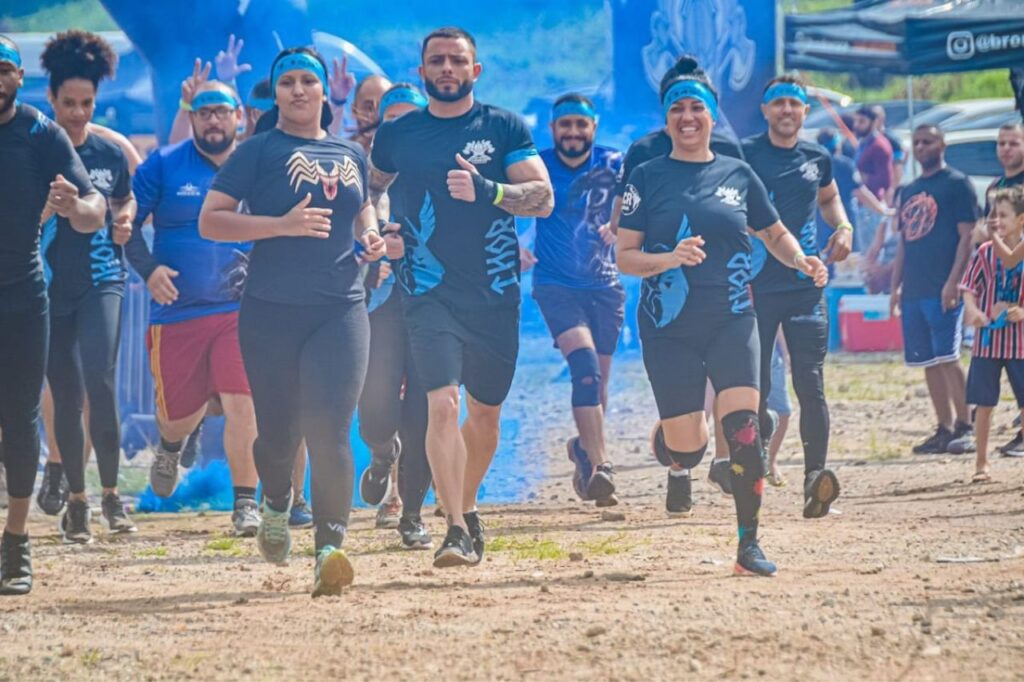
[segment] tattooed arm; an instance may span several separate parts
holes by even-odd
[[[506,173],[510,181],[502,185],[502,198],[496,205],[514,216],[548,217],[554,209],[553,191],[547,169],[540,157],[535,156],[509,166]]]
[[[375,208],[378,219],[390,222],[390,203],[386,193],[388,188],[393,182],[397,176],[397,173],[386,173],[376,168],[371,161],[369,164],[369,178],[368,180],[370,200]]]

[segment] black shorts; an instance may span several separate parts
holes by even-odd
[[[613,355],[624,321],[625,292],[620,284],[600,289],[579,289],[557,285],[534,285],[533,296],[539,307],[553,338],[575,327],[587,327],[591,332],[597,353],[601,355]]]
[[[513,380],[519,348],[519,305],[457,311],[435,297],[428,295],[403,297],[413,364],[424,388],[428,392],[447,386],[462,384],[474,399],[486,405],[496,406],[505,401]]]
[[[667,419],[700,411],[704,409],[706,384],[709,378],[717,393],[731,388],[744,387],[759,389],[760,351],[756,317],[752,314],[726,317],[717,322],[701,323],[680,318],[668,329],[641,335],[644,365],[653,390],[660,418]]]
[[[994,407],[999,403],[1001,377],[1002,371],[1005,367],[1009,383],[1019,407],[1024,409],[1024,360],[1018,359],[998,359],[978,357],[972,357],[969,370],[966,389],[966,397],[967,403],[983,407]]]

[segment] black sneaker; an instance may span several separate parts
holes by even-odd
[[[999,452],[1005,457],[1019,457],[1024,456],[1024,431],[1019,430],[1011,441],[998,448]]]
[[[777,566],[768,560],[755,540],[746,545],[739,548],[734,569],[736,575],[746,576],[774,577],[777,573]]]
[[[69,492],[66,478],[62,474],[59,481],[54,480],[53,472],[55,468],[47,464],[44,468],[44,474],[37,495],[36,500],[39,507],[46,515],[55,516],[61,513],[67,503]]]
[[[4,530],[0,544],[0,595],[24,595],[30,593],[32,586],[32,571],[30,545],[28,536],[17,536]]]
[[[475,564],[480,563],[483,559],[485,547],[485,538],[484,527],[477,511],[465,513],[463,516],[467,526],[472,541],[472,545],[477,558]]]
[[[775,410],[766,409],[766,419],[760,424],[761,432],[762,448],[763,452],[767,453],[774,433],[777,429],[780,420],[779,415]]]
[[[434,568],[443,568],[474,565],[478,562],[478,558],[474,550],[471,538],[462,528],[452,524],[449,528],[442,545],[435,554],[433,564]]]
[[[803,516],[808,519],[827,517],[831,505],[838,497],[840,493],[840,487],[836,474],[827,468],[810,472],[807,476],[804,488],[805,494],[805,500]]]
[[[201,441],[205,419],[204,417],[186,439],[182,447],[180,461],[180,465],[185,468],[191,468],[201,453]]]
[[[125,511],[124,505],[117,493],[109,493],[104,495],[101,503],[102,515],[106,520],[111,533],[129,533],[136,532],[137,528],[128,516]]]
[[[403,516],[399,521],[398,530],[402,540],[403,545],[406,549],[421,550],[426,550],[432,548],[432,538],[422,522],[421,516],[407,517]]]
[[[60,516],[59,528],[65,544],[89,544],[93,540],[90,529],[91,511],[87,501],[79,500],[69,500],[64,513]]]
[[[597,466],[592,473],[586,492],[589,498],[595,500],[604,500],[609,498],[615,493],[614,472],[613,466],[609,463],[605,462]]]
[[[692,511],[692,484],[690,476],[673,476],[671,470],[669,470],[666,499],[666,510],[669,516],[688,516]]]
[[[392,466],[390,463],[374,461],[364,470],[360,480],[360,494],[364,502],[373,506],[380,505],[388,490],[390,474]]]
[[[733,496],[731,472],[730,468],[731,464],[729,460],[713,460],[710,466],[708,477],[708,481],[717,488],[726,496]]]
[[[952,437],[947,444],[946,452],[950,454],[963,454],[974,453],[976,449],[974,430],[972,425],[960,422],[955,425]]]
[[[953,439],[953,432],[941,425],[937,427],[935,433],[925,441],[913,447],[913,454],[946,454],[949,442]]]

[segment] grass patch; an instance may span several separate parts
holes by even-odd
[[[568,558],[568,551],[552,539],[526,538],[507,536],[499,536],[487,545],[488,551],[510,554],[514,560],[556,560]]]
[[[167,548],[162,546],[160,547],[142,549],[135,553],[137,558],[163,558],[167,557],[169,552]]]
[[[81,654],[80,660],[83,666],[87,668],[96,668],[102,660],[102,654],[99,649],[91,648]]]
[[[608,536],[584,542],[577,546],[587,554],[606,556],[615,555],[627,552],[631,550],[637,546],[637,542],[630,540],[628,536],[624,533],[619,533],[612,536]]]
[[[207,551],[222,553],[228,556],[241,556],[245,554],[244,548],[237,538],[229,537],[222,537],[210,541],[204,546]]]

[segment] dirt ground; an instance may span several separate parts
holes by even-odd
[[[664,512],[664,472],[646,452],[654,405],[637,356],[626,356],[617,365],[607,429],[623,501],[610,518],[573,498],[563,446],[570,429],[567,382],[552,383],[558,362],[539,363],[521,371],[508,414],[521,417],[515,447],[524,459],[547,469],[547,479],[523,504],[484,507],[490,542],[484,564],[472,569],[432,570],[429,553],[403,551],[394,532],[373,530],[371,510],[356,511],[347,547],[357,570],[356,584],[341,597],[310,600],[312,537],[300,531],[292,560],[286,568],[262,563],[251,542],[232,539],[226,514],[139,515],[137,535],[111,539],[98,528],[94,545],[63,547],[49,517],[33,516],[35,591],[27,598],[0,600],[0,679],[280,679],[328,676],[333,679],[586,680],[716,679],[995,680],[1024,678],[1024,461],[994,459],[994,483],[972,486],[973,457],[911,457],[908,447],[931,429],[930,406],[919,375],[902,368],[893,356],[835,358],[828,369],[833,418],[834,464],[844,489],[833,516],[815,522],[800,518],[801,458],[793,428],[781,454],[788,487],[767,491],[761,544],[781,568],[777,579],[732,578],[735,533],[732,501],[710,491],[704,462],[695,483],[696,512],[688,519],[668,519]],[[994,444],[1007,440],[1014,406],[1002,404]],[[428,518],[435,537],[443,532],[441,519]]]

